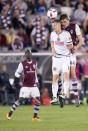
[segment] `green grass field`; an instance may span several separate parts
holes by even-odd
[[[33,112],[33,107],[31,106],[23,106],[19,107],[15,113],[14,113],[12,118],[11,120],[7,120],[6,117],[6,113],[9,111],[10,107],[4,106],[0,106],[0,131],[88,131],[88,107],[87,105],[85,106],[81,106],[77,108],[78,107],[72,106],[66,106],[62,109],[58,106],[51,106],[47,107],[43,106],[42,105],[40,113],[42,121],[40,122],[34,122],[31,120]]]

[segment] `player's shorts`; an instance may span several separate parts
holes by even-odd
[[[20,90],[19,97],[26,98],[31,98],[32,97],[33,98],[40,97],[40,93],[38,87],[30,87],[32,88],[28,87],[22,87]]]
[[[54,74],[65,73],[65,72],[69,73],[70,65],[70,57],[63,56],[61,57],[52,57],[52,73]]]
[[[71,54],[70,57],[70,66],[75,66],[76,68],[76,55],[75,54]]]

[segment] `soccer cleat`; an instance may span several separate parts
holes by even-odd
[[[49,102],[52,103],[50,104],[58,102],[58,100],[59,99],[55,98]]]
[[[64,102],[65,96],[61,95],[59,95],[59,97],[60,107],[63,108],[64,104]]]
[[[9,121],[10,120],[13,112],[11,111],[7,113],[6,117]]]
[[[32,121],[39,121],[40,122],[42,120],[38,117],[36,117],[34,118],[33,116]]]

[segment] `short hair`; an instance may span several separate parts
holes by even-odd
[[[60,17],[60,21],[64,19],[68,19],[69,21],[69,18],[67,14],[61,14]]]

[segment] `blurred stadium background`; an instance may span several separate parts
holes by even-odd
[[[67,13],[70,18],[70,20],[75,22],[79,24],[80,28],[81,28],[85,43],[80,49],[78,53],[77,54],[77,66],[76,70],[78,79],[80,84],[79,85],[80,98],[81,102],[87,104],[88,90],[88,0],[0,0],[0,104],[3,105],[9,105],[13,103],[16,98],[17,100],[19,90],[22,83],[20,82],[18,89],[15,89],[11,86],[13,82],[14,74],[18,64],[23,58],[23,53],[26,47],[27,48],[31,48],[33,52],[33,57],[38,60],[38,68],[39,88],[41,93],[42,99],[47,98],[48,100],[42,102],[46,105],[50,103],[48,101],[51,97],[51,80],[52,76],[51,71],[51,58],[50,43],[49,38],[51,31],[51,27],[46,14],[48,9],[51,7],[53,7],[57,8],[59,14],[63,13]],[[28,101],[27,104],[31,103],[32,102]]]

